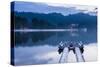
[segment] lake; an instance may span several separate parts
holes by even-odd
[[[58,46],[61,41],[63,42],[67,41],[76,42],[82,41],[85,46],[84,56],[86,61],[93,61],[97,59],[96,54],[97,56],[97,33],[96,29],[87,29],[87,31],[86,32],[82,31],[45,31],[25,32],[21,31],[19,32],[15,32],[15,43],[12,48],[13,51],[14,49],[14,56],[12,58],[12,62],[14,62],[16,66],[17,65],[22,65],[37,64],[46,64],[50,63],[54,64],[55,63],[59,63],[60,56],[61,56],[58,52]],[[68,59],[69,57],[68,62],[76,62],[75,55],[74,56],[73,52],[71,52],[69,53],[70,57],[69,55]],[[92,52],[94,53],[91,53]]]

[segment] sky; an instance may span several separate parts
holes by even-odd
[[[15,11],[24,12],[29,12],[42,13],[47,13],[45,14],[52,13],[61,13],[62,15],[66,15],[79,13],[81,13],[79,12],[84,13],[92,15],[97,15],[97,7],[96,6],[82,5],[73,5],[69,4],[71,5],[66,4],[56,3],[45,3],[47,2],[42,3],[30,2],[16,1],[15,2]]]

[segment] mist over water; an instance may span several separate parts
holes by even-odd
[[[80,31],[73,31],[59,30],[61,31],[58,30],[54,31],[56,30],[51,31],[53,30],[46,31],[48,30],[38,31],[34,30],[36,31],[32,30],[30,31],[32,32],[26,32],[26,29],[25,32],[21,31],[21,29],[18,33],[18,29],[16,33],[15,31],[15,46],[36,46],[41,44],[42,45],[47,44],[51,44],[52,46],[56,46],[62,41],[71,41],[75,42],[73,41],[77,42],[81,41],[84,43],[82,44],[96,43],[97,41],[97,34],[95,28],[94,30],[92,29],[88,29],[86,32],[82,31],[78,30]]]

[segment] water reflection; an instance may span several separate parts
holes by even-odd
[[[14,57],[12,58],[12,62],[16,63],[14,64],[16,65],[20,65],[35,64],[44,64],[53,63],[57,63],[59,62],[60,54],[56,51],[58,51],[58,46],[61,41],[81,41],[85,44],[83,45],[87,45],[85,49],[84,52],[85,60],[88,61],[93,60],[93,61],[97,59],[96,57],[97,53],[97,45],[96,47],[97,41],[97,33],[95,32],[98,32],[94,29],[89,29],[91,30],[87,30],[89,31],[85,33],[80,31],[80,32],[77,33],[77,32],[72,33],[74,32],[29,32],[31,33],[27,32],[23,33],[24,32],[16,32],[15,35],[15,46],[12,47],[12,50],[14,47]],[[71,55],[67,57],[69,58],[68,62],[76,62],[75,57],[75,56],[72,52],[68,54]],[[91,45],[92,44],[94,43],[94,46]],[[89,45],[90,45],[92,46],[87,47]],[[74,37],[73,35],[74,33]]]
[[[16,66],[17,65],[27,65],[30,64],[28,65],[35,64],[46,64],[50,63],[48,64],[53,63],[58,63],[61,55],[57,52],[58,48],[58,46],[51,46],[48,44],[43,45],[45,46],[40,46],[26,47],[16,47],[15,50],[15,54],[14,52],[15,57],[14,61]],[[83,48],[86,48],[84,50],[84,54],[83,54],[86,62],[87,61],[96,61],[97,59],[97,44],[96,43],[93,43],[89,44]],[[68,62],[76,62],[76,60],[75,56],[73,52],[70,52],[68,56]]]
[[[97,41],[97,33],[95,32],[98,32],[94,29],[91,30],[90,28],[87,33],[86,31],[85,33],[81,31],[77,32],[25,32],[27,33],[23,32],[16,32],[15,35],[15,46],[33,46],[43,44],[41,45],[46,44],[52,44],[50,45],[54,46],[58,45],[60,41],[81,41],[86,44],[91,43],[96,43]],[[29,43],[31,44],[26,44]],[[22,44],[24,45],[21,45]]]
[[[47,45],[41,46],[27,47],[19,47],[15,48],[15,65],[22,65],[26,64],[24,65],[31,64],[41,64],[54,63],[58,63],[59,58],[60,56],[57,51],[59,49],[56,47],[50,46],[46,44]]]

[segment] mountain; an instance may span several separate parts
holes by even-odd
[[[11,17],[15,17],[15,26],[19,24],[19,25],[23,25],[27,28],[32,28],[32,29],[36,28],[34,29],[38,28],[36,29],[43,28],[41,29],[52,28],[67,28],[70,26],[68,25],[74,24],[78,24],[79,26],[78,25],[79,28],[83,27],[90,28],[96,28],[97,24],[97,16],[92,16],[87,14],[81,13],[74,14],[66,16],[65,16],[60,13],[51,13],[47,14],[39,13],[23,12],[14,12],[14,16]],[[19,20],[18,18],[19,16]],[[12,14],[13,16],[13,13]]]

